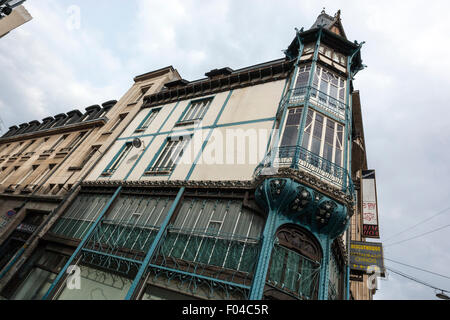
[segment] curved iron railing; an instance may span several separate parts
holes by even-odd
[[[348,171],[342,167],[302,147],[298,146],[286,146],[272,149],[255,171],[255,176],[264,175],[268,175],[276,173],[277,168],[282,167],[289,167],[306,171],[335,186],[342,189],[353,197],[354,195],[354,187]]]
[[[181,229],[170,226],[162,242],[157,254],[154,257],[152,263],[157,265],[187,272],[194,274],[234,283],[238,283],[250,286],[260,249],[260,239],[222,233],[212,230]]]

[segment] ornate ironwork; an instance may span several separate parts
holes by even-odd
[[[350,178],[347,170],[324,158],[300,146],[286,146],[272,149],[255,171],[255,175],[258,176],[264,174],[264,168],[298,167],[298,168],[314,175],[338,188],[346,187],[345,191],[353,197],[354,192],[352,180]]]
[[[237,236],[218,232],[214,230],[181,229],[170,226],[167,231],[158,250],[152,259],[151,263],[152,269],[159,269],[160,271],[176,273],[179,279],[185,281],[198,281],[198,279],[209,282],[213,287],[225,284],[232,287],[238,287],[248,290],[250,287],[260,249],[260,239],[254,238]]]

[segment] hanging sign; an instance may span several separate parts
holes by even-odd
[[[368,273],[376,267],[378,267],[383,277],[384,275],[384,265],[382,244],[380,243],[350,241],[350,269],[353,271],[362,271]]]
[[[362,172],[362,209],[363,225],[362,236],[366,238],[373,238],[380,239],[379,230],[377,202],[376,184],[375,175],[375,170],[368,170]]]

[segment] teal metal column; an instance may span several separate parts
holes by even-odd
[[[301,57],[303,53],[304,49],[304,44],[301,39],[299,35],[300,31],[296,30],[296,34],[299,45],[299,50],[294,70],[292,74],[291,79],[288,90],[285,96],[283,94],[281,98],[279,108],[282,108],[282,115],[280,119],[278,132],[274,147],[278,147],[281,137],[282,127],[284,123],[287,112],[287,106],[286,106],[289,102],[293,89],[294,89],[296,76],[298,72]],[[276,152],[272,152],[270,159],[270,165],[272,165],[276,156]],[[284,87],[283,93],[285,89]]]
[[[132,284],[124,300],[129,300],[132,298],[135,291],[138,286],[143,275],[153,255],[161,241],[162,236],[165,232],[171,218],[179,202],[181,197],[184,193],[185,187],[181,187],[175,199],[170,208],[168,213],[163,222],[152,244],[147,253],[145,258],[142,263]]]
[[[43,297],[42,300],[48,299],[61,279],[65,274],[68,268],[79,253],[88,240],[92,233],[98,225],[101,220],[113,202],[119,194],[122,188],[123,187],[119,186],[113,195],[105,206],[96,220],[91,226],[86,234],[74,252],[60,272],[46,293]]]
[[[348,179],[351,179],[350,174],[351,176],[351,166],[348,166],[348,157],[352,155],[350,153],[351,147],[350,143],[350,151],[348,145],[349,133],[351,133],[352,127],[352,101],[350,91],[350,84],[352,80],[353,76],[351,69],[353,57],[360,51],[361,47],[364,42],[362,42],[356,50],[348,57],[347,64],[347,72],[348,74],[346,92],[346,99],[347,103],[345,115],[346,119],[345,125],[344,146],[344,161],[343,165],[345,177],[343,179],[343,191],[345,192],[347,188],[348,183]]]
[[[321,41],[322,33],[322,26],[320,28],[316,42],[314,54],[313,59],[311,65],[310,76],[309,74],[308,84],[304,101],[304,105],[301,118],[301,122],[298,134],[296,146],[297,146],[296,150],[295,155],[292,161],[291,167],[298,170],[299,147],[301,147],[302,143],[303,134],[306,122],[309,104],[310,94],[313,78],[315,74],[315,70],[318,58],[318,55]]]
[[[264,230],[262,240],[262,244],[253,280],[249,297],[249,300],[259,300],[262,298],[268,269],[272,250],[274,243],[275,224],[277,212],[274,210],[270,209]]]
[[[321,300],[328,300],[329,280],[329,271],[330,263],[329,265],[331,246],[331,241],[327,236],[326,240],[322,241],[323,252],[323,256],[320,274],[319,285],[318,299]]]

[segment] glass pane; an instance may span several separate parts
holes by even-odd
[[[81,278],[80,289],[70,289],[65,286],[57,300],[123,300],[131,286],[131,280],[114,274],[91,268],[84,266],[80,266],[81,272]]]
[[[298,131],[298,127],[296,126],[288,126],[290,127],[286,127],[283,136],[281,146],[295,146],[297,142]]]

